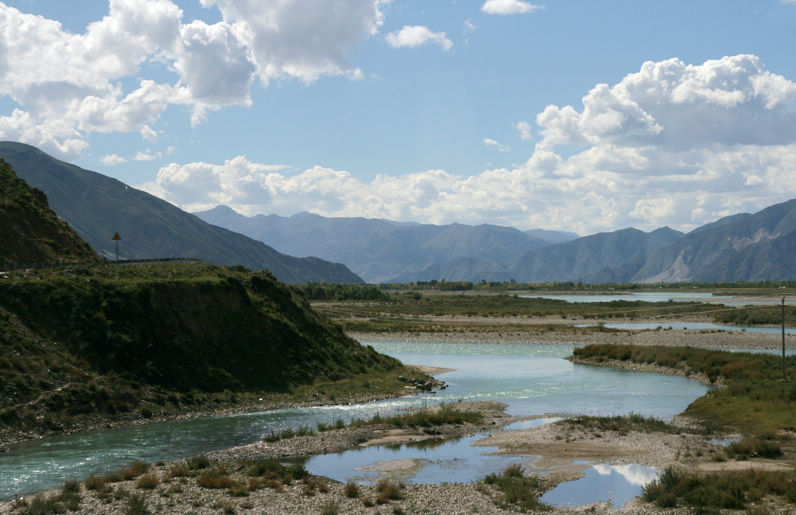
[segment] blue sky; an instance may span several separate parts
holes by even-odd
[[[482,223],[569,230],[585,234],[633,226],[648,230],[665,224],[684,231],[731,213],[757,210],[796,195],[796,2],[779,0],[731,1],[549,1],[491,0],[418,2],[367,0],[201,0],[81,0],[79,10],[69,1],[21,0],[0,5],[0,26],[6,66],[0,69],[0,138],[28,142],[63,159],[142,188],[190,211],[224,203],[246,214],[312,212],[327,216],[364,216],[437,223]]]

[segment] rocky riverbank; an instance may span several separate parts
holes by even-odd
[[[514,419],[504,413],[505,404],[491,402],[455,403],[453,410],[479,414],[477,422],[447,423],[431,427],[397,427],[387,424],[353,426],[227,449],[196,458],[152,465],[134,464],[122,471],[82,482],[68,482],[61,490],[0,504],[1,514],[20,514],[35,510],[64,508],[77,513],[265,513],[282,514],[297,513],[431,513],[445,514],[472,513],[516,513],[518,507],[505,504],[505,495],[494,486],[481,482],[472,484],[407,485],[387,480],[371,486],[344,485],[328,479],[310,476],[294,461],[313,454],[341,451],[364,446],[458,437],[500,428]],[[560,442],[556,435],[564,434],[559,426],[552,424],[529,431],[500,431],[479,444],[499,446],[501,453],[531,456],[539,453],[529,444]],[[606,435],[600,443],[607,451],[600,456],[608,460],[613,452],[633,462],[664,463],[660,461],[637,459],[637,454],[651,455],[647,441],[627,437],[608,447],[603,444],[614,441],[613,435]],[[567,513],[603,513],[614,512],[607,502],[561,511]],[[560,481],[571,479],[578,473],[563,473],[557,468],[543,479],[544,488],[551,488]],[[634,502],[621,509],[622,513],[651,513],[650,506]],[[588,436],[567,432],[568,443],[583,440]],[[530,467],[540,463],[529,459]],[[562,453],[557,459],[570,459]],[[658,443],[658,447],[667,448],[667,444]],[[441,408],[429,407],[432,412]]]

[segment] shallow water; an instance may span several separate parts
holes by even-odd
[[[404,444],[399,447],[377,446],[351,450],[340,453],[316,456],[309,459],[305,466],[310,473],[329,477],[341,482],[353,481],[364,484],[374,484],[383,478],[402,481],[406,483],[435,484],[446,482],[453,483],[467,483],[479,481],[489,474],[498,473],[511,464],[525,462],[528,458],[505,456],[490,456],[485,454],[494,452],[498,449],[494,447],[474,447],[472,443],[486,437],[488,433],[481,433],[472,436],[446,442],[436,447],[423,449]],[[408,466],[395,470],[383,467],[398,462]]]
[[[781,303],[782,296],[755,297],[724,295],[715,295],[711,293],[697,292],[624,292],[620,294],[596,294],[592,295],[583,293],[578,294],[520,295],[521,298],[540,298],[565,301],[571,303],[589,303],[623,301],[666,302],[703,302],[734,307],[740,307],[748,305],[777,305]],[[786,296],[785,305],[796,305],[796,297]]]
[[[513,415],[534,415],[548,413],[580,413],[596,415],[613,415],[634,412],[666,419],[684,410],[688,404],[708,390],[705,385],[684,378],[576,365],[561,358],[571,354],[572,346],[505,344],[420,344],[373,342],[375,349],[394,356],[406,363],[453,368],[457,370],[437,376],[448,383],[448,388],[436,394],[415,396],[354,405],[280,410],[229,416],[206,417],[192,420],[150,424],[137,427],[44,439],[13,446],[8,454],[0,454],[0,499],[61,485],[66,479],[80,479],[122,468],[133,460],[149,462],[176,459],[227,447],[254,442],[273,432],[305,426],[312,428],[319,422],[330,423],[338,419],[369,418],[378,413],[385,415],[409,407],[433,403],[478,400],[493,400],[508,403],[507,411]]]
[[[600,501],[610,501],[614,508],[619,508],[635,497],[641,494],[642,487],[649,482],[657,478],[659,471],[654,468],[636,464],[622,465],[596,464],[586,469],[584,477],[577,480],[562,483],[542,496],[540,501],[559,507],[571,507],[594,503]]]
[[[666,302],[700,302],[729,301],[734,297],[728,296],[718,296],[711,293],[681,292],[629,292],[618,294],[563,294],[541,295],[522,295],[521,298],[540,298],[558,300],[562,300],[571,303],[589,303],[623,301]]]

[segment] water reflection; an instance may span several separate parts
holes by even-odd
[[[353,481],[365,484],[374,484],[384,478],[417,484],[466,483],[479,481],[489,474],[500,472],[510,465],[516,463],[521,463],[528,458],[505,456],[492,456],[487,454],[497,451],[496,447],[472,447],[472,443],[486,437],[488,433],[481,433],[456,440],[450,440],[435,446],[420,448],[416,445],[384,446],[377,446],[351,450],[340,453],[316,456],[309,459],[305,466],[310,473],[329,477],[341,482]]]
[[[611,502],[614,508],[619,508],[635,497],[641,494],[642,487],[657,478],[659,471],[654,468],[636,464],[622,465],[598,464],[592,466],[585,471],[584,477],[577,480],[563,483],[546,493],[539,499],[543,502],[559,507],[572,507],[601,502]]]
[[[572,353],[572,346],[504,344],[412,344],[372,343],[376,350],[392,355],[404,362],[457,369],[442,376],[450,387],[438,394],[410,397],[346,406],[286,409],[240,415],[208,417],[31,441],[11,448],[9,453],[0,454],[0,499],[61,485],[66,479],[80,479],[122,468],[134,460],[150,462],[175,459],[260,440],[271,433],[305,426],[314,429],[319,422],[329,424],[338,419],[349,421],[355,418],[369,419],[377,413],[387,415],[401,409],[439,402],[455,402],[459,400],[493,400],[507,403],[509,414],[521,416],[549,413],[573,413],[597,415],[617,415],[632,412],[667,419],[682,411],[694,400],[708,391],[707,386],[683,378],[575,365],[561,358]],[[420,473],[438,473],[445,477],[443,470],[426,464]],[[483,477],[476,466],[475,479]],[[446,467],[461,463],[450,461]]]

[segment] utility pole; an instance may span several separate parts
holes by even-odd
[[[782,324],[782,380],[786,382],[786,368],[785,345],[785,295],[782,298],[781,312]]]
[[[116,261],[118,264],[119,260],[118,245],[121,238],[117,231],[112,238],[115,242],[115,253]]]

